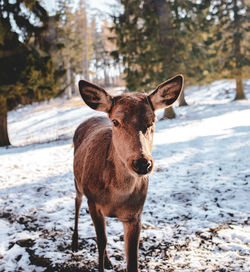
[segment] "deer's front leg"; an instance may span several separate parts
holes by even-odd
[[[72,251],[75,252],[78,250],[78,226],[79,214],[80,208],[82,201],[82,193],[81,195],[78,191],[76,194],[75,203],[75,221],[74,232],[72,238]]]
[[[139,218],[132,221],[124,222],[123,221],[124,230],[124,234],[125,248],[127,264],[127,272],[138,272],[138,255],[139,239],[141,227],[141,219],[139,216]]]
[[[106,232],[105,219],[104,217],[99,210],[96,209],[96,206],[94,202],[89,201],[88,203],[89,207],[89,211],[94,224],[97,237],[97,242],[99,257],[99,271],[102,272],[104,271],[104,267],[109,269],[113,266],[112,265],[107,255],[106,250],[107,239]]]

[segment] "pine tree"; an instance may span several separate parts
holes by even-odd
[[[120,2],[124,8],[124,13],[113,17],[114,25],[114,29],[116,33],[118,50],[111,53],[118,62],[121,58],[125,69],[125,79],[127,84],[127,88],[132,91],[140,89],[146,91],[153,88],[161,82],[178,73],[183,73],[187,81],[198,80],[202,80],[205,76],[204,70],[206,61],[203,65],[200,61],[205,59],[206,47],[204,41],[200,39],[203,28],[208,25],[203,22],[207,16],[208,8],[208,1],[202,1],[202,3],[194,1],[182,1],[176,0],[172,1],[162,0],[148,0],[142,1],[124,0]],[[175,114],[172,108],[167,108],[164,114],[164,118],[174,118]],[[185,104],[184,95],[182,93],[182,103]]]
[[[67,98],[71,98],[73,91],[74,93],[75,79],[76,75],[80,75],[87,80],[89,79],[89,61],[91,57],[92,51],[92,45],[90,44],[89,33],[89,29],[86,10],[85,1],[80,0],[75,10],[73,10],[72,1],[68,0],[57,0],[57,14],[60,15],[60,20],[58,21],[57,28],[59,33],[58,38],[60,42],[63,46],[60,51],[56,58],[58,65],[61,63],[66,71],[64,78],[64,82],[62,82],[63,87],[66,91]]]
[[[112,32],[111,34],[108,21],[104,19],[101,26],[99,31],[97,28],[96,22],[94,18],[92,18],[91,27],[91,40],[93,48],[92,61],[91,59],[94,69],[92,71],[93,81],[98,84],[104,84],[106,86],[111,86],[110,68],[114,66],[114,61],[110,54],[111,51],[115,49],[114,44],[110,41],[110,37],[112,40]],[[104,79],[103,83],[100,80]]]
[[[7,112],[14,109],[20,104],[28,104],[34,101],[41,101],[58,95],[58,89],[56,85],[57,79],[57,75],[49,51],[51,47],[48,30],[48,25],[50,18],[44,8],[40,4],[38,0],[29,1],[27,0],[12,2],[5,0],[0,2],[0,72],[0,146],[10,145],[7,127]],[[12,27],[13,19],[17,27]],[[33,17],[33,20],[29,19]]]
[[[250,53],[249,28],[249,12],[250,8],[244,0],[221,0],[217,1],[212,1],[211,6],[211,15],[214,19],[214,28],[215,38],[212,45],[217,52],[217,56],[215,63],[222,77],[230,78],[234,78],[236,82],[236,91],[235,100],[241,99],[245,99],[244,88],[242,80],[245,74],[249,73],[250,60],[249,51]]]
[[[82,62],[81,68],[82,67],[81,71],[83,75],[86,80],[89,80],[89,66],[90,52],[91,48],[89,34],[88,23],[86,9],[86,5],[84,0],[80,0],[79,2],[79,6],[76,12],[77,20],[78,31],[76,32],[78,33],[81,40],[80,45],[83,40],[84,46],[81,50],[82,56],[81,60]]]
[[[157,81],[157,72],[160,68],[159,55],[157,52],[159,49],[157,41],[159,34],[155,12],[150,6],[147,6],[149,1],[136,1],[130,0],[124,1],[124,0],[120,2],[124,7],[124,13],[118,16],[113,16],[114,24],[114,30],[117,37],[116,42],[118,49],[112,53],[113,57],[118,61],[122,59],[127,87],[131,91],[140,89],[145,90],[149,90],[153,84]]]

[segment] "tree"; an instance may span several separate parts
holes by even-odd
[[[7,112],[14,109],[20,104],[28,104],[34,101],[41,101],[58,95],[58,89],[56,85],[57,79],[57,72],[54,67],[49,51],[50,45],[47,33],[48,25],[50,19],[45,9],[35,0],[31,1],[25,0],[12,3],[10,1],[4,0],[0,2],[0,72],[0,146],[5,146],[10,144],[7,127]],[[15,27],[11,26],[15,21]]]
[[[81,57],[82,63],[82,73],[85,79],[89,81],[89,72],[90,46],[91,48],[89,36],[88,23],[86,11],[86,5],[84,0],[80,0],[79,2],[79,6],[76,12],[77,23],[79,36],[82,41],[84,41],[84,46],[81,50],[82,54],[82,59]]]
[[[250,48],[249,31],[249,5],[247,5],[247,1],[241,0],[221,0],[217,1],[211,1],[211,15],[214,20],[214,28],[215,38],[213,41],[212,45],[218,56],[215,61],[215,65],[218,67],[218,72],[224,77],[234,78],[236,82],[236,91],[235,100],[241,99],[245,99],[244,88],[242,80],[245,74],[249,73],[250,56],[249,55]]]
[[[113,16],[114,27],[117,37],[116,41],[118,50],[111,53],[118,62],[121,58],[125,68],[124,72],[128,90],[132,91],[138,89],[145,91],[152,89],[161,82],[174,75],[182,72],[188,80],[203,74],[195,72],[202,69],[200,62],[205,51],[201,45],[201,41],[192,38],[202,30],[198,31],[197,22],[205,19],[208,1],[202,1],[203,3],[191,1],[182,1],[176,0],[172,1],[160,0],[147,0],[143,1],[121,0],[124,12],[117,16]],[[164,114],[164,118],[174,118],[175,114],[172,108],[167,108]],[[199,16],[196,14],[203,14]],[[196,25],[196,32],[194,30]]]
[[[87,17],[85,4],[85,0],[80,0],[75,10],[73,8],[72,1],[68,0],[57,0],[57,14],[60,15],[60,19],[58,22],[57,27],[59,34],[58,39],[63,46],[56,56],[56,63],[59,65],[61,62],[66,72],[64,78],[64,82],[62,82],[68,98],[71,98],[73,92],[74,92],[75,81],[76,75],[82,75],[87,81],[89,78],[89,61],[91,57],[92,51],[92,46],[90,42],[89,35],[89,30]]]
[[[112,80],[111,75],[111,68],[114,68],[116,64],[111,56],[111,52],[116,49],[115,44],[111,41],[114,37],[113,33],[111,33],[108,21],[104,19],[101,26],[100,30],[97,29],[96,22],[94,18],[92,18],[91,25],[91,40],[93,48],[93,52],[91,61],[94,68],[93,74],[93,81],[98,84],[102,84],[100,82],[103,78],[103,83],[106,86],[110,86]]]
[[[178,100],[179,106],[188,106],[188,104],[185,99],[184,92],[185,91],[182,91]]]
[[[92,76],[93,74],[93,80],[96,84],[100,84],[100,80],[103,76],[105,79],[106,84],[108,80],[106,70],[107,61],[106,60],[107,58],[105,50],[104,43],[102,36],[102,31],[98,31],[97,28],[96,22],[94,18],[92,18],[91,25],[91,39],[93,47],[92,61],[93,67],[93,71]]]
[[[114,26],[113,28],[116,34],[116,42],[118,50],[112,52],[112,56],[118,61],[121,59],[125,68],[124,71],[127,88],[132,91],[140,89],[147,90],[151,88],[151,84],[154,84],[160,67],[157,67],[159,59],[159,54],[157,54],[158,46],[157,38],[159,31],[158,31],[155,13],[152,13],[152,8],[145,8],[146,2],[149,2],[127,0],[127,1],[122,0],[121,3],[124,7],[124,13],[113,17]],[[153,44],[153,40],[155,40],[155,44]]]

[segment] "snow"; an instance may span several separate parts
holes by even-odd
[[[142,228],[139,255],[140,268],[142,272],[155,271],[250,271],[250,185],[250,165],[249,161],[250,147],[250,100],[232,102],[234,94],[234,82],[222,80],[205,86],[194,86],[186,89],[186,99],[190,106],[176,108],[177,119],[157,122],[153,155],[155,162],[155,169],[150,178],[149,190],[142,217]],[[81,271],[97,271],[97,251],[94,228],[84,199],[82,205],[79,224],[80,250],[76,253],[72,253],[70,244],[74,222],[74,199],[75,193],[72,168],[73,157],[72,136],[77,125],[88,117],[98,113],[83,105],[79,97],[69,101],[56,99],[46,103],[30,105],[9,113],[9,133],[13,146],[9,148],[0,148],[0,271],[67,271]],[[107,250],[116,271],[122,271],[125,267],[122,224],[115,219],[107,218],[108,246]],[[250,81],[245,81],[247,98],[250,99]],[[162,111],[156,113],[160,119]]]

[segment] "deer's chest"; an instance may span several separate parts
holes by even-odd
[[[122,221],[127,221],[131,220],[141,214],[146,197],[147,193],[148,185],[148,178],[145,178],[132,186],[128,187],[123,190],[113,187],[106,196],[106,198],[98,205],[100,209],[104,216],[112,217],[116,217]]]

